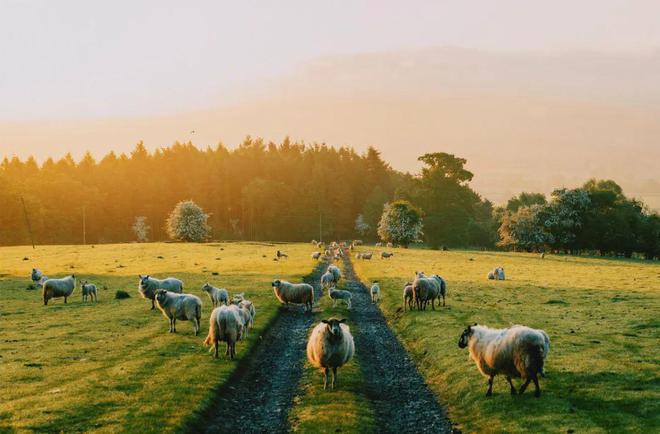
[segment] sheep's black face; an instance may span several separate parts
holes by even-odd
[[[156,295],[156,300],[160,303],[164,302],[166,298],[166,295],[167,291],[163,290],[159,290]]]
[[[342,330],[340,324],[345,323],[346,319],[341,319],[341,320],[334,318],[332,318],[328,320],[323,320],[321,321],[327,325],[328,332],[329,331],[333,337],[338,337],[342,336]]]
[[[473,333],[471,327],[472,326],[468,326],[463,332],[458,342],[458,344],[459,348],[463,349],[467,347],[468,346],[469,338],[472,334]]]
[[[274,280],[272,283],[272,287],[279,288],[281,285],[281,281],[279,280]]]

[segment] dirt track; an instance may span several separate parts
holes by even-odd
[[[371,301],[368,288],[358,280],[354,272],[350,258],[346,257],[344,261],[345,269],[346,287],[353,292],[353,306],[350,316],[352,321],[357,325],[359,332],[354,336],[356,348],[356,357],[360,366],[366,389],[366,393],[375,411],[377,432],[382,433],[452,433],[452,428],[444,410],[428,387],[409,356],[387,324],[381,312]]]
[[[263,339],[251,355],[242,361],[241,365],[228,381],[219,389],[212,405],[203,411],[198,419],[188,428],[189,432],[204,432],[211,433],[224,432],[241,433],[266,432],[270,433],[287,432],[288,428],[287,418],[301,376],[305,358],[305,348],[308,331],[313,321],[313,315],[303,312],[301,307],[295,306],[280,314],[263,335]],[[317,298],[320,294],[318,284],[321,275],[325,270],[328,264],[321,263],[305,281],[315,287]]]

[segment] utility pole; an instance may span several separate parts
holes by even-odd
[[[86,245],[86,210],[84,205],[82,208],[83,226],[82,225],[83,233],[83,245]]]
[[[24,214],[26,222],[30,236],[32,244],[33,249],[35,249],[35,246],[33,234],[30,222],[28,216],[26,207],[23,196],[20,196],[24,212]]]

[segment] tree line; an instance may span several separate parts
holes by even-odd
[[[191,143],[179,143],[150,152],[139,142],[128,155],[110,152],[97,162],[89,152],[77,163],[69,154],[57,161],[50,158],[40,165],[33,159],[5,158],[0,165],[0,245],[30,244],[29,221],[35,241],[39,244],[134,242],[137,238],[158,241],[169,239],[166,219],[180,201],[191,200],[205,211],[212,239],[295,241],[362,238],[375,241],[385,203],[406,201],[422,212],[422,240],[433,248],[448,247],[506,248],[528,250],[598,251],[609,254],[630,254],[637,252],[653,257],[658,255],[660,240],[658,216],[638,201],[626,198],[618,185],[610,181],[591,181],[580,189],[555,191],[548,202],[542,194],[522,194],[500,208],[481,197],[468,185],[474,175],[464,168],[467,160],[439,151],[419,156],[424,168],[419,174],[404,173],[391,168],[374,147],[361,154],[351,148],[294,142],[287,138],[278,144],[249,137],[232,150],[222,145],[200,149]]]

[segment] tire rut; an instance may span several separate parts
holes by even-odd
[[[282,306],[276,318],[264,332],[262,341],[253,348],[252,353],[242,360],[230,379],[219,388],[209,407],[203,410],[195,421],[185,431],[195,433],[252,432],[284,433],[288,431],[288,414],[292,406],[304,365],[307,334],[315,317],[296,306],[289,308]],[[321,263],[303,281],[314,285],[316,298],[320,296],[319,279],[329,264]]]
[[[389,327],[379,308],[371,302],[369,290],[356,276],[350,259],[347,255],[344,259],[346,286],[353,294],[353,305],[350,315],[352,321],[357,325],[359,332],[355,334],[356,356],[364,380],[367,396],[370,400],[376,416],[377,433],[452,433],[452,426],[444,409],[439,403],[394,333]]]

